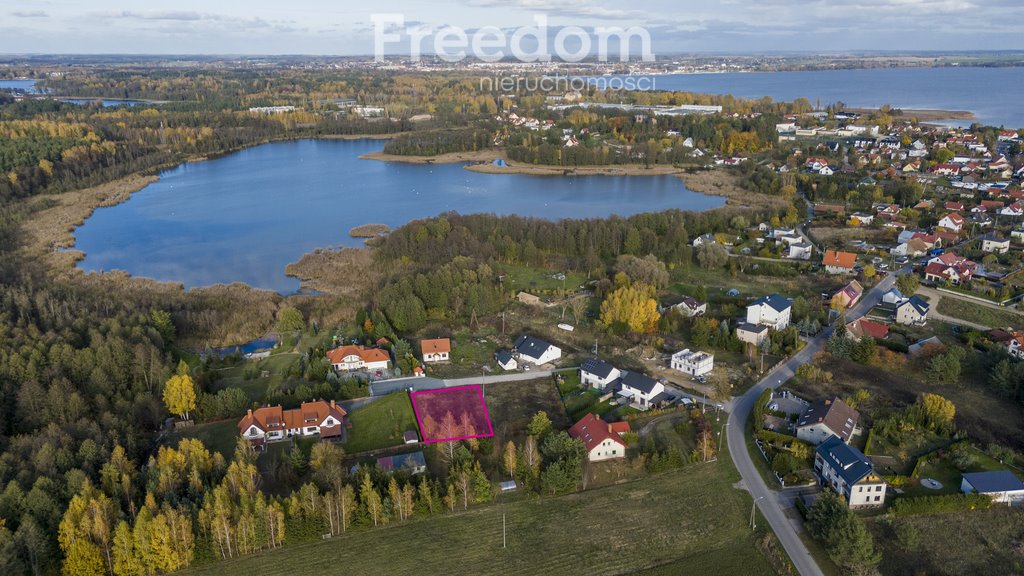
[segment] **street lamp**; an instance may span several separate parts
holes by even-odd
[[[764,498],[764,495],[755,499],[752,503],[752,507],[751,512],[750,523],[752,531],[756,531],[755,515],[755,509],[757,502]]]
[[[729,425],[728,426],[728,422],[720,431],[719,444],[718,449],[718,453],[720,456],[722,446],[722,442],[723,438],[726,434],[727,429]]]

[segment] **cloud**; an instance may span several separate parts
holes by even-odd
[[[36,10],[34,11],[19,11],[11,12],[10,15],[17,18],[49,18],[48,14],[44,11],[40,10]]]
[[[502,7],[537,12],[545,12],[560,16],[593,19],[618,20],[632,20],[646,18],[649,14],[642,11],[611,8],[595,4],[590,0],[467,0],[467,4],[474,7],[493,8]]]

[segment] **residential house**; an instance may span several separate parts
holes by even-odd
[[[703,351],[693,351],[686,349],[674,354],[671,359],[671,369],[687,374],[693,377],[701,376],[709,373],[713,370],[714,364],[714,355]]]
[[[761,298],[748,305],[746,319],[747,324],[767,326],[776,330],[783,330],[790,324],[792,307],[790,299],[777,294],[772,294]]]
[[[326,357],[335,369],[341,371],[364,371],[386,370],[390,362],[390,355],[384,350],[377,348],[368,348],[357,345],[346,345],[327,351]]]
[[[568,433],[571,437],[581,440],[585,447],[589,461],[595,462],[626,457],[626,446],[617,433],[612,431],[611,426],[592,413],[588,413],[569,429]]]
[[[385,473],[390,473],[396,471],[406,471],[412,475],[417,475],[426,472],[426,464],[424,455],[421,451],[382,457],[376,460],[378,466],[381,471]]]
[[[921,339],[908,346],[908,356],[912,357],[916,357],[929,350],[945,350],[946,348],[945,344],[936,336],[932,336],[925,339]]]
[[[450,359],[451,346],[450,339],[446,338],[441,338],[437,339],[427,339],[421,341],[421,348],[422,358],[424,363],[430,363],[445,362]]]
[[[964,225],[964,218],[959,214],[951,212],[942,217],[938,222],[938,226],[957,233],[961,232]]]
[[[529,362],[535,365],[542,365],[555,361],[561,357],[561,349],[537,338],[527,335],[522,335],[515,342],[514,348],[519,360]]]
[[[822,486],[826,486],[844,497],[849,508],[857,508],[884,505],[887,484],[874,470],[870,460],[859,450],[845,443],[838,436],[832,436],[817,447],[815,454],[814,471]]]
[[[715,244],[717,241],[714,235],[709,233],[706,233],[695,238],[692,243],[693,247],[699,247],[703,245]]]
[[[581,363],[580,370],[581,385],[592,388],[603,390],[620,378],[621,372],[616,368],[610,364],[602,360],[595,358],[588,358]]]
[[[850,338],[854,340],[858,341],[867,336],[877,340],[883,340],[888,336],[889,328],[886,324],[861,318],[848,323],[845,327]]]
[[[907,299],[898,288],[894,287],[884,293],[881,300],[883,304],[898,305]]]
[[[848,406],[839,397],[816,402],[806,409],[797,422],[796,431],[798,439],[813,445],[818,445],[832,437],[838,437],[844,442],[848,443],[855,434],[859,432],[857,425],[859,418],[859,412]]]
[[[958,201],[947,201],[944,205],[945,210],[952,212],[962,212],[965,208],[963,203]]]
[[[852,280],[835,294],[832,299],[833,306],[839,308],[852,308],[860,299],[864,291],[862,285],[856,280]]]
[[[664,386],[659,382],[639,372],[626,372],[618,381],[618,388],[617,395],[629,399],[631,404],[641,410],[646,410],[665,400]]]
[[[899,245],[892,249],[891,254],[898,256],[904,256],[913,258],[918,257],[926,253],[929,249],[928,245],[922,240],[913,237],[912,239]]]
[[[925,280],[933,282],[947,282],[954,285],[969,281],[973,278],[975,267],[974,263],[965,259],[955,263],[947,264],[942,260],[938,258],[933,258],[927,265],[925,269]]]
[[[1005,216],[1017,218],[1018,217],[1024,216],[1024,206],[1020,202],[1016,202],[998,211],[1000,215]]]
[[[915,295],[896,306],[895,322],[899,324],[908,325],[925,325],[927,321],[927,317],[930,307],[926,301]]]
[[[495,357],[496,361],[501,368],[507,371],[516,370],[518,367],[518,363],[512,353],[506,350],[501,350],[496,352]]]
[[[1024,359],[1024,332],[1016,331],[1006,335],[1007,337],[1004,343],[1009,354],[1015,358],[1020,359]]]
[[[703,316],[707,311],[707,304],[687,295],[677,304],[672,307],[677,310],[684,316],[688,317]]]
[[[1010,241],[994,232],[990,232],[981,237],[982,243],[981,248],[983,252],[992,253],[1004,254],[1009,251]]]
[[[313,402],[305,402],[297,409],[283,410],[280,405],[263,407],[256,410],[249,409],[238,425],[239,433],[255,447],[264,448],[266,443],[283,440],[295,436],[306,436],[319,435],[322,439],[337,438],[343,435],[347,412],[333,400],[329,402],[320,400]]]
[[[786,259],[801,260],[809,260],[813,255],[814,249],[813,245],[806,241],[802,241],[788,246],[785,256]]]
[[[962,474],[961,492],[968,494],[974,493],[990,495],[994,503],[1002,503],[1013,505],[1024,503],[1024,483],[1012,472],[1008,470],[999,470],[986,472],[966,473]]]
[[[769,336],[769,327],[746,323],[740,323],[736,329],[736,335],[739,340],[759,347]]]
[[[852,253],[830,250],[826,250],[822,263],[827,273],[832,274],[853,274],[856,263],[856,255]]]

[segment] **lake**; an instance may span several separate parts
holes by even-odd
[[[126,203],[99,209],[74,233],[77,248],[87,255],[78,265],[88,271],[123,270],[137,276],[182,283],[188,288],[235,282],[288,294],[299,290],[299,281],[284,275],[285,266],[318,247],[362,246],[362,240],[348,237],[350,228],[367,223],[382,223],[396,228],[412,220],[445,212],[515,214],[553,219],[623,216],[669,209],[706,210],[724,205],[724,199],[692,192],[674,176],[588,176],[582,177],[478,174],[463,169],[461,164],[431,165],[392,163],[359,159],[359,155],[380,150],[384,143],[372,140],[305,140],[262,145],[206,162],[185,164],[162,173],[159,181],[134,194]]]
[[[973,112],[979,121],[992,125],[1019,128],[1024,127],[1024,109],[1018,96],[1024,92],[1024,67],[987,68],[971,67],[943,67],[939,68],[899,68],[825,71],[686,74],[653,76],[656,88],[662,90],[733,95],[746,98],[769,96],[776,101],[791,101],[801,97],[808,98],[813,106],[819,99],[822,106],[839,101],[853,107],[879,107],[886,104],[901,108],[918,109],[965,110]]]
[[[35,85],[37,80],[25,79],[20,79],[18,80],[0,80],[0,90],[19,90],[28,93],[36,93]]]

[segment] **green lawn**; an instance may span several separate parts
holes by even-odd
[[[236,420],[227,420],[223,421],[200,424],[190,428],[178,430],[169,436],[167,444],[175,447],[182,438],[195,438],[201,440],[206,447],[212,452],[219,452],[228,460],[232,458],[239,434]]]
[[[472,333],[466,330],[455,333],[451,339],[452,343],[452,348],[449,362],[425,366],[428,375],[438,378],[453,378],[475,376],[483,374],[482,366],[487,365],[495,369],[494,353],[500,347],[494,339],[494,329],[485,328],[482,332]],[[419,343],[416,342],[416,353],[419,354]]]
[[[404,392],[398,392],[386,396],[348,414],[352,425],[348,432],[348,438],[344,446],[347,453],[351,454],[399,445],[403,443],[403,435],[406,430],[417,429],[415,417],[408,394]]]
[[[577,289],[587,281],[586,275],[576,272],[552,270],[522,266],[500,265],[497,272],[505,275],[505,285],[514,293],[525,291],[540,295],[540,291],[555,290],[564,290],[573,291]],[[565,280],[559,280],[553,276],[560,273],[565,273]]]
[[[356,532],[330,540],[305,543],[241,559],[202,566],[185,573],[224,576],[285,573],[292,574],[335,573],[341,561],[346,574],[509,574],[607,575],[632,573],[665,574],[691,573],[700,566],[721,574],[773,575],[769,562],[759,553],[756,544],[762,533],[751,533],[746,525],[750,508],[749,495],[731,487],[738,478],[726,457],[713,464],[699,465],[643,479],[556,498],[531,499],[484,506],[470,511],[392,525],[381,529]],[[502,548],[502,516],[507,524],[507,548]]]
[[[1024,574],[1024,553],[1020,547],[1024,517],[1024,508],[1011,508],[996,506],[989,510],[977,510],[941,514],[911,516],[898,519],[892,527],[882,518],[867,520],[868,527],[875,536],[876,549],[882,552],[882,562],[879,567],[881,574]],[[911,525],[919,536],[916,542],[908,544],[899,542],[894,526]]]
[[[546,377],[537,380],[499,383],[486,385],[484,391],[484,398],[496,437],[496,444],[502,445],[509,440],[522,441],[525,437],[525,430],[531,418],[539,411],[546,412],[557,430],[568,428],[572,423],[567,416],[556,387],[552,378]]]
[[[908,496],[926,496],[940,494],[959,494],[963,472],[981,472],[1006,469],[1007,467],[979,450],[973,447],[969,450],[972,457],[972,463],[962,471],[956,466],[950,457],[938,458],[936,454],[927,454],[928,461],[919,468],[918,479],[931,478],[944,484],[941,490],[933,490],[916,484],[912,484],[906,487],[905,491]]]
[[[994,328],[1012,327],[1017,329],[1024,327],[1024,316],[1011,310],[998,310],[976,303],[958,299],[945,295],[939,301],[937,311],[941,314],[973,322]]]
[[[607,401],[597,402],[602,393],[596,390],[588,390],[576,395],[569,395],[564,399],[565,409],[570,419],[574,422],[578,420],[588,413],[594,413],[595,415],[602,416],[616,409],[616,404]]]

